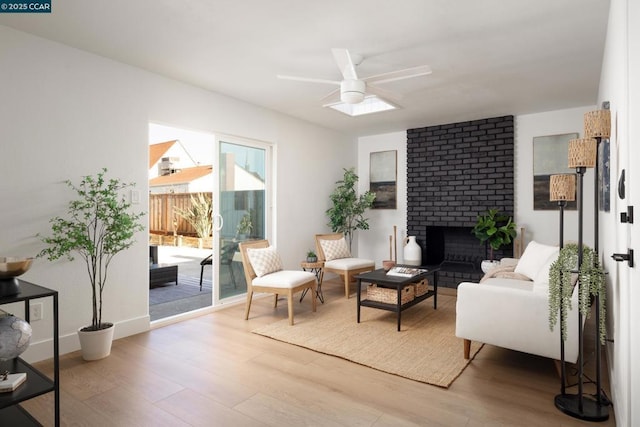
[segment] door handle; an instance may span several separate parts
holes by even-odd
[[[213,215],[213,221],[215,230],[219,232],[223,227],[224,223],[224,219],[223,218],[220,214],[217,213]]]
[[[620,262],[627,261],[629,266],[630,267],[634,267],[634,253],[633,249],[628,249],[628,251],[626,254],[618,253],[613,253],[612,257],[616,262]]]

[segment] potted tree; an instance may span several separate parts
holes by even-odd
[[[480,242],[488,246],[489,254],[489,262],[483,261],[483,271],[487,270],[497,263],[494,259],[494,252],[511,243],[517,234],[516,226],[511,217],[500,213],[498,209],[491,209],[483,214],[478,215],[476,223],[472,230],[473,235],[480,240]]]
[[[92,292],[92,320],[90,325],[80,328],[78,332],[84,360],[96,360],[109,356],[113,337],[114,324],[102,320],[103,291],[107,282],[108,269],[114,256],[133,245],[135,233],[144,229],[139,220],[145,214],[130,212],[131,204],[125,201],[124,196],[120,197],[120,192],[134,184],[122,182],[118,179],[108,179],[104,176],[108,170],[104,169],[94,176],[84,176],[77,187],[69,179],[65,182],[76,194],[77,198],[69,202],[67,210],[67,218],[55,217],[50,220],[51,228],[51,236],[40,238],[48,246],[37,255],[52,261],[64,257],[72,261],[74,253],[79,255],[85,262]]]
[[[329,225],[333,232],[342,232],[345,236],[349,244],[349,249],[351,250],[354,231],[359,229],[364,230],[369,229],[368,219],[364,217],[365,210],[371,208],[376,197],[375,193],[367,191],[363,194],[358,196],[357,192],[355,187],[359,179],[353,168],[348,169],[344,169],[344,175],[343,180],[336,182],[337,186],[329,196],[333,206],[326,211],[329,218]]]

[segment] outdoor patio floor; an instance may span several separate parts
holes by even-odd
[[[200,262],[212,253],[211,249],[202,249],[186,247],[158,246],[158,263],[163,264],[178,264],[178,285],[172,282],[152,287],[149,291],[149,312],[151,321],[159,320],[212,305],[212,266],[208,265],[204,267],[202,291],[199,284],[201,267]],[[237,289],[230,285],[222,291],[226,295],[245,292],[241,263],[234,262],[234,273],[237,281],[241,283]],[[228,266],[221,266],[221,283],[231,283]]]

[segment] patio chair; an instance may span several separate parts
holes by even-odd
[[[243,266],[247,284],[247,297],[245,313],[245,320],[248,320],[252,300],[253,292],[266,292],[275,294],[274,308],[277,307],[279,293],[287,295],[289,325],[293,325],[293,295],[306,289],[311,289],[311,295],[315,295],[317,283],[315,275],[310,272],[295,270],[283,270],[279,255],[267,240],[243,241],[239,246],[241,253]],[[311,298],[312,310],[316,312],[316,298]]]
[[[229,269],[231,280],[235,289],[237,289],[237,285],[234,272],[233,265],[233,256],[237,249],[237,242],[232,244],[226,244],[222,249],[220,261],[220,265],[227,265]],[[212,266],[212,254],[203,259],[200,263],[201,267],[200,278],[200,291],[202,290],[203,276],[204,267],[207,265]]]

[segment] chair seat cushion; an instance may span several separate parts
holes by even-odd
[[[263,286],[276,287],[286,289],[292,288],[307,282],[316,280],[315,275],[310,272],[291,270],[283,270],[255,278],[251,281],[253,286]]]
[[[324,267],[327,269],[345,270],[348,271],[361,268],[371,267],[375,267],[375,262],[371,260],[359,258],[355,258],[345,258],[335,259],[330,261],[326,261]]]

